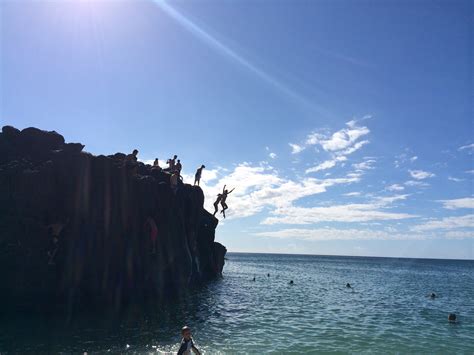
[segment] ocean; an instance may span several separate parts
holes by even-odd
[[[324,256],[228,253],[223,278],[189,292],[188,296],[151,311],[132,310],[126,320],[118,321],[92,315],[85,315],[67,324],[62,318],[44,318],[21,316],[0,317],[0,351],[21,352],[158,353],[177,352],[181,327],[186,324],[192,328],[195,344],[205,354],[311,354],[331,352],[346,353],[474,353],[474,261]],[[448,313],[456,313],[458,322],[452,324],[447,321]],[[434,300],[428,296],[433,292],[438,296]],[[346,288],[348,282],[353,288]]]

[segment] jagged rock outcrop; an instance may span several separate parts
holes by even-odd
[[[110,156],[96,156],[83,152],[84,145],[77,143],[66,143],[60,134],[32,128],[20,130],[6,125],[0,134],[0,286],[0,307],[15,305],[41,307],[49,304],[73,306],[78,305],[103,306],[119,308],[127,305],[184,293],[190,286],[220,275],[224,264],[225,247],[214,241],[217,220],[203,208],[204,198],[202,190],[198,187],[180,183],[175,194],[170,187],[170,175],[142,163],[126,164],[126,156],[120,153]],[[151,217],[157,229],[156,252],[152,254],[153,240],[147,221]],[[52,242],[58,229],[57,225],[63,225],[57,244]],[[48,254],[55,250],[56,254],[52,260]]]

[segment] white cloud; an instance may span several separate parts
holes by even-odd
[[[342,195],[350,197],[356,196],[360,196],[362,194],[359,192],[350,192]]]
[[[338,162],[346,161],[348,155],[352,154],[370,142],[367,140],[358,140],[371,132],[367,127],[359,127],[356,120],[353,120],[346,123],[347,127],[336,132],[331,135],[315,132],[309,134],[305,142],[306,146],[318,145],[325,151],[331,154],[331,159],[327,160],[320,164],[306,170],[306,173],[310,173],[328,169],[335,167]]]
[[[389,191],[403,191],[405,188],[402,186],[398,184],[393,184],[389,186],[386,189]]]
[[[305,147],[297,144],[289,143],[289,147],[290,146],[292,150],[292,154],[297,154],[301,152],[305,149]]]
[[[474,170],[470,170],[466,171],[466,173],[470,174],[474,174]]]
[[[280,177],[279,173],[272,167],[267,164],[262,164],[258,166],[253,166],[247,163],[243,163],[238,165],[229,173],[224,174],[222,170],[217,171],[218,178],[214,179],[214,183],[210,185],[203,174],[201,185],[205,193],[205,207],[210,211],[214,211],[213,204],[217,194],[221,192],[225,183],[229,189],[236,188],[234,192],[229,196],[228,200],[229,210],[228,214],[230,218],[240,218],[254,215],[260,212],[265,208],[272,210],[292,205],[293,202],[301,198],[325,192],[329,187],[353,183],[360,181],[360,175],[355,174],[340,178],[328,178],[324,179],[306,178],[296,181],[289,179]],[[193,176],[185,176],[185,181],[190,181]]]
[[[376,161],[373,159],[369,159],[360,163],[354,164],[353,163],[352,167],[357,170],[368,170],[373,169],[372,163],[373,165]]]
[[[434,174],[426,171],[420,170],[409,170],[411,177],[417,180],[422,180],[433,177],[436,175]]]
[[[449,176],[448,179],[450,181],[457,182],[461,182],[465,180],[466,179],[457,178]]]
[[[355,145],[357,140],[365,135],[369,134],[370,130],[366,127],[360,127],[356,126],[356,121],[350,121],[345,124],[349,127],[340,130],[334,133],[329,137],[321,133],[313,133],[309,135],[306,141],[306,145],[320,145],[325,151],[330,152],[335,152],[347,149],[353,148]],[[359,142],[359,148],[366,143],[363,143],[361,146]]]
[[[322,170],[326,170],[336,166],[337,162],[345,161],[348,159],[342,155],[331,160],[324,161],[324,162],[318,165],[308,169],[305,171],[308,175],[308,173],[317,172]]]
[[[438,201],[443,203],[445,209],[451,209],[449,210],[460,209],[473,209],[474,207],[474,197],[465,197],[467,198],[463,198],[448,200],[444,200]]]
[[[419,181],[409,180],[405,182],[404,185],[412,187],[425,187],[429,186],[429,184],[423,181]]]
[[[398,220],[416,217],[417,216],[404,213],[388,212],[383,209],[395,201],[405,199],[407,195],[396,195],[396,196],[377,198],[373,202],[364,204],[352,204],[338,205],[319,207],[308,207],[287,206],[275,209],[271,214],[272,216],[265,219],[262,223],[267,225],[278,224],[311,224],[323,222],[360,222],[390,220]]]
[[[413,156],[410,158],[410,162],[414,162],[419,158],[417,156]]]
[[[474,143],[470,143],[472,144],[465,145],[458,148],[459,151],[465,150],[474,151]]]
[[[469,215],[460,216],[452,217],[446,217],[439,219],[429,221],[423,224],[417,225],[411,228],[411,230],[416,232],[432,230],[446,230],[462,228],[474,228],[474,213]]]
[[[269,156],[271,159],[276,159],[277,158],[277,154],[273,152],[271,152],[270,151]]]
[[[257,236],[286,239],[286,238],[310,241],[343,240],[403,240],[426,239],[426,236],[419,234],[395,233],[391,231],[360,229],[319,228],[307,229],[293,228],[295,229],[284,229],[276,231],[271,231],[256,233]]]

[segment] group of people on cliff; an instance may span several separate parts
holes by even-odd
[[[177,191],[179,182],[183,180],[181,173],[182,169],[182,165],[180,160],[176,154],[173,157],[167,160],[168,168],[162,168],[160,167],[158,158],[155,158],[152,168],[153,169],[166,172],[170,174],[170,186],[174,193]],[[219,209],[219,203],[222,208],[221,212],[224,218],[226,217],[225,212],[228,208],[226,202],[228,195],[235,189],[229,190],[226,189],[226,185],[225,184],[222,193],[217,194],[217,198],[213,204],[215,210],[213,214],[215,216]],[[138,163],[138,150],[134,149],[132,153],[128,155],[125,160],[125,164],[132,167]],[[194,185],[199,187],[203,169],[205,169],[205,165],[201,165],[196,171],[194,179]]]

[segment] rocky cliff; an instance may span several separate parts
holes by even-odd
[[[5,125],[0,135],[0,298],[2,307],[20,306],[41,308],[52,304],[72,306],[79,305],[118,307],[185,293],[190,286],[221,275],[226,248],[213,240],[218,221],[203,208],[204,196],[200,188],[179,182],[178,189],[174,192],[170,187],[170,174],[141,163],[127,164],[127,157],[120,153],[110,156],[96,156],[82,151],[84,146],[78,143],[66,143],[60,134],[32,128],[20,130]]]

